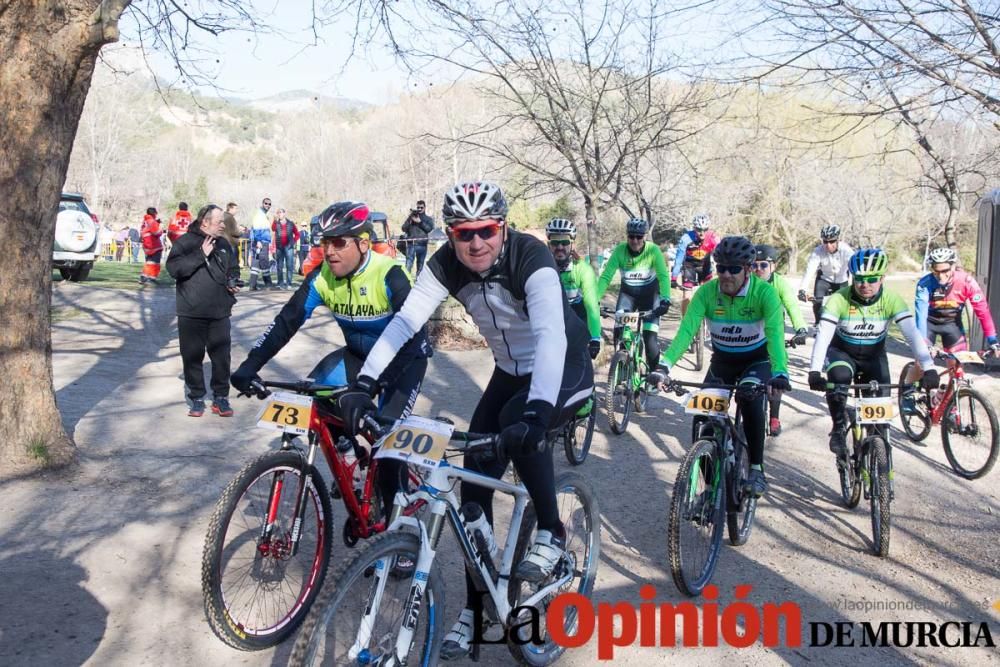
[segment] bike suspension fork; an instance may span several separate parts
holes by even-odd
[[[313,468],[317,446],[317,435],[310,432],[309,439],[309,448],[306,457],[301,462],[299,483],[296,495],[295,510],[293,519],[290,549],[290,557],[294,557],[297,553],[301,536],[302,517],[304,516],[308,498],[306,492],[309,475]]]

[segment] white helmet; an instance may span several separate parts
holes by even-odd
[[[567,219],[561,218],[553,218],[547,223],[545,230],[548,237],[557,234],[563,234],[568,235],[571,239],[575,239],[577,231],[573,222]]]
[[[475,220],[489,219],[504,220],[508,211],[508,206],[500,186],[494,183],[485,181],[471,181],[458,184],[445,193],[442,214],[445,224],[449,226]]]
[[[709,230],[711,226],[711,218],[706,214],[696,214],[692,220],[692,228],[697,231],[703,232]]]
[[[929,259],[932,264],[943,263],[956,263],[958,259],[957,253],[953,248],[947,247],[941,247],[933,249],[929,254]]]

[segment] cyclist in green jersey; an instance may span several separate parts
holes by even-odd
[[[891,381],[885,344],[889,323],[896,323],[903,333],[921,368],[925,371],[922,381],[924,387],[938,387],[939,379],[925,341],[918,331],[914,317],[900,296],[882,289],[888,262],[887,254],[877,247],[857,250],[850,258],[848,266],[852,279],[851,285],[835,292],[824,305],[812,354],[809,376],[809,387],[815,391],[825,391],[833,425],[828,446],[839,457],[846,455],[846,437],[848,426],[846,410],[847,395],[835,390],[836,385],[851,384],[855,377],[861,382],[875,381],[889,385]]]
[[[564,293],[572,309],[586,324],[591,338],[587,348],[592,360],[599,355],[601,344],[600,301],[597,294],[597,278],[589,263],[579,256],[575,248],[576,226],[571,220],[560,218],[554,218],[546,225],[546,233],[550,250],[556,263]]]
[[[663,388],[671,368],[685,353],[705,319],[709,323],[713,352],[705,383],[750,385],[769,384],[771,396],[791,389],[787,367],[787,355],[784,345],[784,313],[777,290],[751,273],[750,266],[757,254],[754,245],[746,237],[733,236],[722,239],[713,252],[718,277],[702,285],[694,294],[674,340],[661,357],[657,371],[650,378]],[[751,469],[745,484],[746,491],[759,498],[768,489],[763,467],[765,431],[765,412],[763,398],[749,398],[736,391],[736,399],[743,414],[743,427],[748,446]]]
[[[670,278],[662,252],[656,244],[645,239],[649,229],[649,222],[634,217],[626,223],[627,241],[615,247],[598,280],[597,293],[598,303],[604,295],[616,271],[621,271],[621,285],[616,310],[631,311],[652,310],[643,320],[643,339],[649,368],[655,368],[660,354],[658,338],[659,318],[667,312],[670,306]],[[616,347],[621,337],[621,326],[616,326],[614,330],[614,340]]]
[[[775,271],[775,265],[778,258],[778,250],[773,246],[759,243],[756,247],[756,260],[752,266],[755,276],[775,287],[785,311],[791,320],[795,333],[792,341],[794,345],[805,345],[807,338],[807,331],[805,322],[800,312],[793,287],[786,279]],[[778,436],[782,429],[779,417],[781,398],[780,394],[769,399],[770,416],[769,423],[769,429],[771,436]]]

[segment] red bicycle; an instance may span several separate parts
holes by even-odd
[[[915,412],[906,415],[903,410],[903,392],[899,394],[900,415],[904,430],[913,441],[920,442],[927,437],[933,425],[940,424],[944,452],[953,470],[966,479],[977,479],[987,474],[993,467],[1000,451],[1000,430],[996,413],[989,401],[979,392],[972,388],[963,368],[963,363],[984,363],[983,355],[972,351],[954,352],[938,352],[934,359],[947,362],[947,368],[941,372],[943,382],[940,388],[918,393],[915,397]],[[900,376],[900,384],[903,384],[914,362],[910,361],[904,368]]]
[[[371,451],[352,438],[344,437],[336,399],[346,388],[303,382],[255,382],[256,397],[268,400],[258,419],[258,426],[281,431],[280,449],[266,453],[245,466],[222,493],[209,524],[202,561],[202,585],[206,615],[214,633],[225,643],[240,650],[258,650],[274,646],[289,637],[299,627],[318,593],[326,575],[332,544],[332,498],[342,499],[347,513],[341,537],[348,547],[387,528],[376,478],[377,465]],[[330,492],[315,463],[317,449],[325,456],[335,484]],[[421,501],[406,508],[406,515],[412,515],[425,503]],[[369,445],[376,441],[375,434],[363,433]],[[298,437],[307,436],[308,446],[303,450]],[[265,387],[291,392],[270,394]],[[420,482],[410,471],[410,482]]]

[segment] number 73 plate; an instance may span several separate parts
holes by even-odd
[[[393,458],[421,466],[433,468],[438,467],[444,455],[455,426],[436,420],[411,416],[396,423],[391,433],[381,440],[374,458]]]
[[[313,409],[313,397],[293,393],[275,392],[268,397],[267,402],[257,417],[257,427],[299,435],[304,435],[308,433]]]

